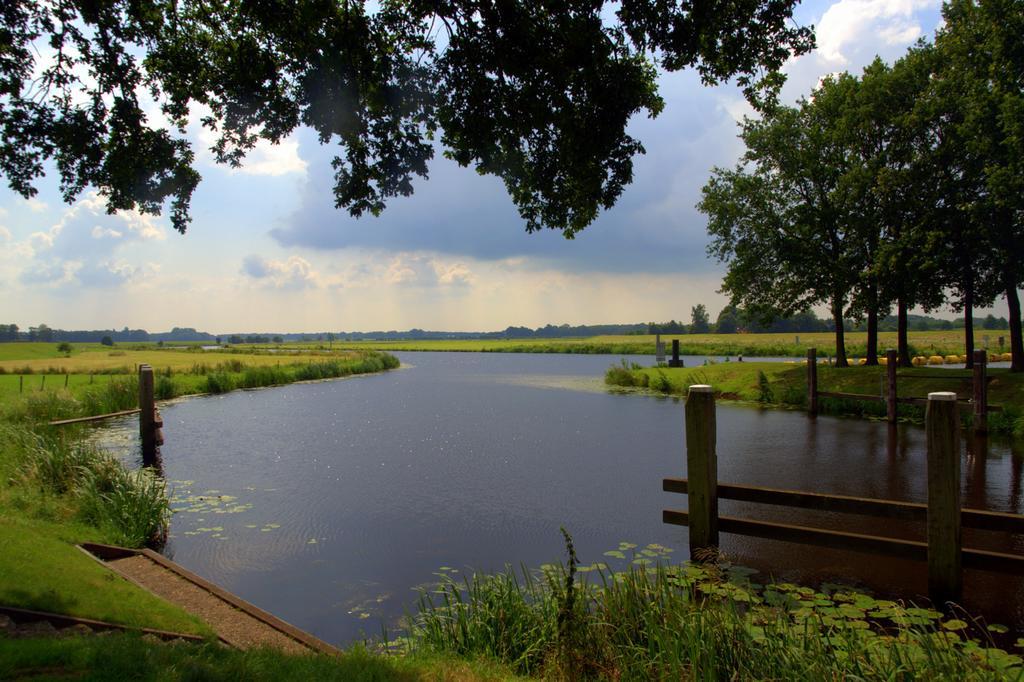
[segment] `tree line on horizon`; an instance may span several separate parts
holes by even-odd
[[[171,331],[151,333],[143,329],[75,330],[54,329],[44,323],[22,331],[17,324],[0,324],[0,342],[42,342],[99,343],[104,344],[140,342],[187,342],[202,341],[219,344],[223,342],[233,345],[325,341],[402,340],[518,339],[570,338],[609,335],[679,334],[790,333],[828,332],[832,330],[832,321],[820,318],[811,310],[767,321],[748,310],[730,305],[722,309],[715,322],[711,322],[705,306],[700,303],[691,309],[691,321],[688,325],[678,321],[623,324],[586,325],[550,324],[540,327],[509,326],[503,330],[488,332],[431,331],[420,329],[358,332],[238,333],[216,335],[189,327],[174,327]],[[963,319],[949,320],[920,315],[908,315],[909,325],[912,331],[950,330],[964,327]],[[973,320],[974,327],[989,330],[1006,330],[1007,319],[990,315]],[[879,331],[896,331],[896,318],[890,315],[879,322]],[[863,321],[844,320],[845,331],[866,331]]]
[[[845,319],[866,320],[869,363],[877,363],[879,324],[895,307],[900,365],[909,366],[909,310],[918,306],[928,312],[946,306],[963,313],[965,349],[972,360],[974,309],[1006,299],[1013,371],[1024,371],[1019,289],[1024,285],[1024,93],[1019,75],[1024,71],[1024,5],[1014,0],[950,0],[943,5],[944,22],[932,41],[921,40],[891,66],[878,58],[858,75],[843,73],[825,78],[810,96],[791,106],[766,107],[760,118],[743,121],[741,135],[747,151],[735,169],[715,168],[697,207],[709,217],[710,254],[728,265],[722,291],[761,318],[785,317],[815,305],[828,305],[836,338],[836,365],[846,366]]]

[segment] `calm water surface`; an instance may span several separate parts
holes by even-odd
[[[405,611],[414,609],[417,587],[430,583],[441,566],[468,572],[524,564],[532,567],[562,559],[560,525],[572,532],[581,561],[625,565],[602,555],[622,541],[663,544],[686,559],[686,529],[661,524],[662,508],[685,508],[685,497],[661,492],[661,478],[685,475],[682,403],[671,399],[607,393],[602,384],[603,371],[620,357],[540,354],[397,353],[405,367],[386,374],[184,400],[160,408],[165,421],[164,467],[176,499],[167,554],[189,569],[329,642],[343,644],[395,627]],[[925,501],[924,431],[918,428],[720,404],[717,412],[721,481],[916,501]],[[722,549],[735,560],[789,581],[845,581],[910,599],[926,591],[923,565],[723,534]],[[1023,454],[1006,444],[964,442],[965,505],[1020,513]],[[967,572],[968,604],[1003,622],[1024,623],[1022,581],[992,574]],[[821,522],[819,517],[723,501],[721,512],[808,524]],[[921,529],[832,516],[833,527],[914,537]],[[979,533],[967,536],[978,546],[1024,550],[1021,538]],[[631,358],[648,365],[653,357]]]

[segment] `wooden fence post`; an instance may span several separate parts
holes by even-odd
[[[927,463],[928,498],[927,503],[927,544],[929,596],[938,608],[949,602],[959,602],[962,595],[962,568],[959,417],[956,394],[951,392],[929,392],[926,413]]]
[[[987,433],[987,350],[982,350],[974,350],[973,375],[973,426],[976,433]]]
[[[23,393],[24,376],[23,375],[19,375],[19,393]]]
[[[143,466],[154,466],[156,462],[156,434],[154,420],[155,401],[154,396],[154,378],[152,366],[143,363],[139,368],[139,420],[143,462]]]
[[[896,350],[888,349],[886,353],[887,393],[887,419],[889,423],[895,423],[897,420],[897,377],[898,359]]]
[[[718,532],[717,471],[715,401],[711,385],[691,385],[685,403],[685,420],[689,513],[689,543],[691,560],[700,560],[702,552],[718,549]]]
[[[813,415],[818,414],[818,397],[816,348],[808,348],[807,353],[807,390],[808,412]]]

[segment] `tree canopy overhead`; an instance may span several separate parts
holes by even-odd
[[[363,2],[342,0],[132,0],[9,0],[0,9],[0,170],[13,190],[30,198],[49,163],[54,163],[65,201],[73,201],[87,186],[98,188],[111,212],[130,208],[158,215],[169,200],[173,227],[184,233],[189,221],[189,200],[200,179],[185,129],[191,114],[202,111],[204,126],[216,132],[215,158],[236,166],[260,138],[277,143],[301,125],[314,129],[322,144],[336,144],[334,201],[355,216],[382,211],[390,198],[412,194],[414,177],[425,177],[437,143],[457,163],[502,178],[529,231],[552,227],[570,238],[615,202],[632,178],[632,157],[644,149],[625,129],[634,114],[657,115],[663,106],[655,84],[657,69],[695,68],[708,85],[735,78],[754,103],[771,96],[785,58],[813,47],[811,32],[790,23],[795,0],[660,0],[584,1],[384,0],[374,12]],[[153,102],[172,125],[164,128],[153,116]]]

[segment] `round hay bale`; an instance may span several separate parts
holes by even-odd
[[[945,356],[945,364],[960,364],[960,356],[953,354]]]
[[[944,364],[944,360],[943,356],[937,355],[933,355],[928,357],[927,362],[928,365],[940,365]]]
[[[911,361],[912,365],[916,367],[918,366],[922,366],[927,364],[927,359],[922,356],[914,356]]]
[[[887,360],[889,359],[885,356],[879,356],[878,359],[879,364],[884,366],[887,365]]]
[[[1001,356],[1002,361],[1005,362],[1011,362],[1012,360],[1012,353],[1007,352],[1009,353],[1003,353]]]
[[[964,355],[960,355],[959,358],[961,363],[966,364],[968,360],[968,356],[966,354]]]

